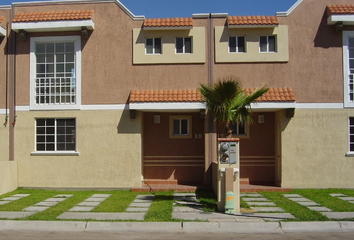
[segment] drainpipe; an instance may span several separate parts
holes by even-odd
[[[16,97],[15,90],[16,92],[15,81],[15,64],[16,38],[15,40],[16,35],[14,31],[11,30],[11,24],[8,30],[8,37],[7,41],[8,49],[7,48],[8,54],[7,53],[8,61],[8,65],[9,65],[7,70],[8,72],[9,94],[9,102],[10,122],[12,123],[9,127],[9,161],[14,161],[14,128],[14,124],[16,120],[15,97]],[[12,20],[14,16],[14,11],[13,7],[11,8],[10,25],[12,22]]]

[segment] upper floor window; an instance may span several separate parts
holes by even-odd
[[[192,38],[190,37],[183,38],[183,37],[181,38],[176,38],[176,53],[192,53]]]
[[[76,124],[75,119],[61,119],[46,118],[42,119],[36,119],[36,152],[46,152],[69,151],[74,152],[76,149]]]
[[[31,82],[31,101],[30,99],[31,109],[66,109],[79,108],[81,101],[81,65],[81,39],[78,35],[71,37],[43,37],[31,38],[31,64],[30,68]]]
[[[238,53],[242,52],[242,53],[246,52],[245,45],[245,37],[241,36],[236,36],[238,37],[229,37],[229,52],[232,53]]]
[[[162,52],[162,39],[160,38],[146,38],[145,43],[146,54],[161,54]]]
[[[245,124],[235,123],[231,123],[231,127],[233,131],[232,132],[233,135],[244,135],[248,134],[246,132],[246,126]]]
[[[343,65],[344,87],[344,106],[347,107],[354,107],[354,31],[344,31],[343,34]]]
[[[276,40],[276,36],[260,36],[259,41],[260,52],[275,52],[277,51]]]

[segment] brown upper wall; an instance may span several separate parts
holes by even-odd
[[[93,19],[95,27],[88,39],[81,39],[82,51],[82,67],[81,94],[82,104],[121,104],[127,102],[130,90],[135,89],[195,89],[199,87],[199,83],[207,83],[208,75],[208,44],[205,42],[205,63],[173,64],[155,64],[133,65],[133,28],[142,28],[143,20],[134,21],[121,9],[114,3],[107,3],[81,4],[44,5],[36,6],[14,5],[14,13],[62,10],[94,10]],[[352,4],[352,0],[304,0],[288,17],[278,17],[279,26],[287,25],[288,29],[289,49],[289,61],[280,63],[271,62],[263,63],[214,63],[214,51],[211,55],[213,63],[213,80],[232,75],[240,77],[245,88],[254,87],[264,83],[271,87],[292,87],[298,103],[318,102],[323,103],[338,103],[343,101],[342,34],[334,34],[334,26],[328,26],[326,22],[326,4]],[[30,40],[24,41],[17,39],[17,69],[16,73],[17,93],[17,105],[29,105],[29,60]],[[40,36],[79,35],[79,32],[66,32],[62,33],[30,33],[28,37]],[[208,42],[207,19],[193,19],[193,27],[205,27],[205,38]],[[226,18],[213,18],[213,29],[217,26],[227,26]],[[258,28],[252,28],[255,32]]]

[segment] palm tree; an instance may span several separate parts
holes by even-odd
[[[209,85],[200,84],[199,92],[202,94],[207,105],[209,111],[213,112],[214,120],[215,122],[219,122],[224,125],[225,129],[225,137],[231,137],[232,135],[231,123],[238,123],[242,124],[248,123],[252,123],[252,113],[250,105],[258,98],[268,91],[268,88],[264,86],[260,86],[257,88],[249,95],[245,93],[240,82],[238,78],[232,77],[227,77],[213,84]]]

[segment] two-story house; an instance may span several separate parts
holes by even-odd
[[[143,16],[136,16],[117,0],[85,0],[78,1],[14,3],[10,6],[0,7],[0,59],[0,118],[9,119],[0,132],[1,167],[13,181],[13,185],[22,187],[73,188],[141,188],[147,183],[185,184],[191,186],[212,186],[212,163],[217,161],[217,138],[223,132],[213,121],[198,91],[199,84],[211,84],[225,77],[234,76],[239,78],[248,93],[261,84],[266,84],[271,89],[253,105],[254,123],[246,126],[234,125],[234,136],[240,138],[240,175],[250,183],[294,188],[319,187],[351,187],[353,182],[354,132],[353,90],[354,56],[354,7],[349,0],[299,0],[286,12],[278,13],[274,16],[229,16],[225,14],[198,14],[185,18],[147,19]]]

